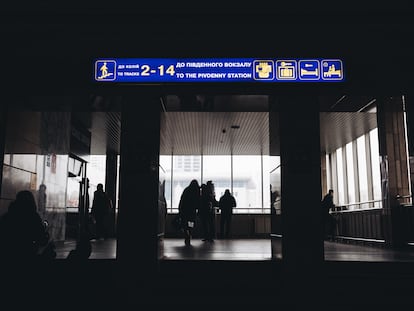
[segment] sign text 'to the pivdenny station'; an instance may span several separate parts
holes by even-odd
[[[214,59],[191,59],[119,58],[111,59],[95,59],[94,70],[94,80],[98,82],[161,83],[178,83],[183,82],[187,83],[200,82],[340,82],[344,81],[344,73],[343,62],[339,59],[254,59],[250,58]]]

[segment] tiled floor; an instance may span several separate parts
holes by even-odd
[[[198,239],[194,239],[190,247],[185,247],[183,239],[164,239],[163,243],[160,248],[163,252],[161,257],[165,260],[240,260],[244,261],[249,260],[255,261],[272,259],[271,239],[247,239],[217,240],[213,243],[208,242],[204,242]],[[325,261],[332,261],[393,262],[414,262],[414,250],[398,251],[379,247],[329,242],[325,242]],[[116,239],[109,239],[107,240],[91,240],[92,252],[90,259],[116,259]],[[57,259],[65,259],[69,253],[76,245],[76,241],[67,241],[57,245]],[[280,242],[274,244],[275,259],[282,259]]]
[[[164,250],[163,259],[168,260],[174,259],[191,260],[271,260],[271,244],[270,240],[264,239],[245,239],[223,240],[216,240],[213,242],[205,242],[198,239],[194,239],[191,244],[191,246],[185,246],[183,239],[165,239],[163,250]]]
[[[350,261],[373,262],[414,262],[414,248],[403,250],[394,250],[377,246],[368,246],[360,245],[329,242],[325,242],[325,246],[324,250],[325,256],[325,260],[330,261]]]

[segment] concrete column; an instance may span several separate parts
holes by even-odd
[[[280,120],[281,181],[282,231],[282,253],[286,276],[286,285],[290,292],[306,292],[309,299],[317,299],[319,293],[313,290],[315,280],[321,279],[320,271],[324,258],[324,250],[322,216],[320,204],[321,198],[321,170],[320,147],[320,119],[317,98],[310,96],[288,96],[279,98]]]
[[[318,104],[316,98],[310,97],[282,97],[279,104],[281,108],[280,115],[280,143],[281,153],[282,199],[283,259],[293,263],[302,263],[319,262],[323,260],[323,236],[322,224],[320,216],[321,184],[320,137]]]
[[[2,186],[3,169],[4,155],[5,141],[7,121],[7,105],[2,105],[0,109],[0,191],[1,192]],[[1,196],[1,194],[0,192],[0,196]]]
[[[321,200],[328,191],[328,185],[327,168],[326,157],[326,153],[322,153],[320,157],[321,161]]]
[[[280,128],[279,113],[277,110],[277,100],[275,97],[271,97],[269,101],[269,142],[270,156],[280,156]],[[280,249],[280,237],[282,228],[281,227],[281,216],[278,209],[276,209],[277,203],[271,203],[271,225],[271,242],[272,258],[279,258],[281,250]],[[274,193],[270,193],[271,201],[276,200],[280,200],[280,186],[276,188],[274,183],[270,186],[274,187],[270,190]],[[280,172],[280,167],[275,170]],[[275,196],[275,192],[277,192],[277,197]],[[276,169],[273,166],[272,169]]]
[[[411,187],[411,192],[410,194],[413,199],[414,185],[414,106],[413,108],[414,102],[413,104],[414,97],[412,96],[406,96],[403,98],[406,112],[407,124],[408,147],[409,155],[409,167]]]
[[[377,112],[381,176],[383,215],[383,224],[385,241],[387,245],[395,247],[400,247],[404,245],[403,226],[403,221],[400,206],[396,195],[409,195],[409,184],[406,145],[404,118],[402,100],[401,96],[395,97],[382,97],[377,100]]]
[[[122,283],[129,282],[135,284],[140,284],[148,290],[156,274],[158,265],[157,256],[157,217],[159,166],[160,124],[160,103],[158,98],[148,96],[137,96],[129,94],[124,97],[122,104],[121,128],[120,169],[120,183],[119,187],[120,195],[117,229],[117,258],[120,263]]]
[[[106,163],[105,186],[105,191],[111,200],[113,209],[111,210],[109,224],[109,235],[114,238],[116,234],[115,217],[115,209],[117,201],[116,185],[117,179],[117,153],[108,150],[106,156]]]

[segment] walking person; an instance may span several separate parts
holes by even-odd
[[[109,198],[103,189],[103,184],[99,183],[97,186],[97,189],[94,194],[91,212],[95,220],[96,224],[96,239],[104,238],[105,240],[108,236],[107,219],[109,217],[109,213],[111,208],[111,202]]]
[[[220,197],[219,202],[219,207],[221,211],[220,228],[220,233],[222,238],[229,238],[230,236],[231,227],[231,223],[233,212],[233,208],[237,206],[236,201],[234,197],[230,192],[229,189],[226,189],[224,194]]]
[[[181,220],[182,228],[185,238],[185,245],[190,247],[191,241],[192,233],[194,229],[197,213],[200,203],[200,187],[197,180],[193,179],[190,183],[184,190],[181,196],[178,208],[179,210],[179,216]]]

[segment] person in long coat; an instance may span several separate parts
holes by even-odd
[[[182,230],[184,231],[185,241],[185,245],[191,245],[191,241],[192,233],[194,229],[197,213],[200,203],[200,188],[199,184],[197,180],[193,179],[190,183],[184,190],[181,196],[178,208],[179,208],[179,215],[181,219],[182,225]]]
[[[325,195],[321,202],[322,211],[323,215],[322,215],[324,230],[324,238],[333,240],[335,236],[336,228],[336,221],[334,217],[330,214],[330,212],[335,206],[334,202],[333,201],[333,195],[334,191],[333,189],[329,189],[328,193]]]
[[[229,238],[230,236],[231,227],[231,223],[233,212],[233,208],[237,206],[234,196],[230,193],[229,189],[226,189],[224,194],[221,197],[219,201],[219,207],[221,211],[220,230],[220,231],[222,238]]]

